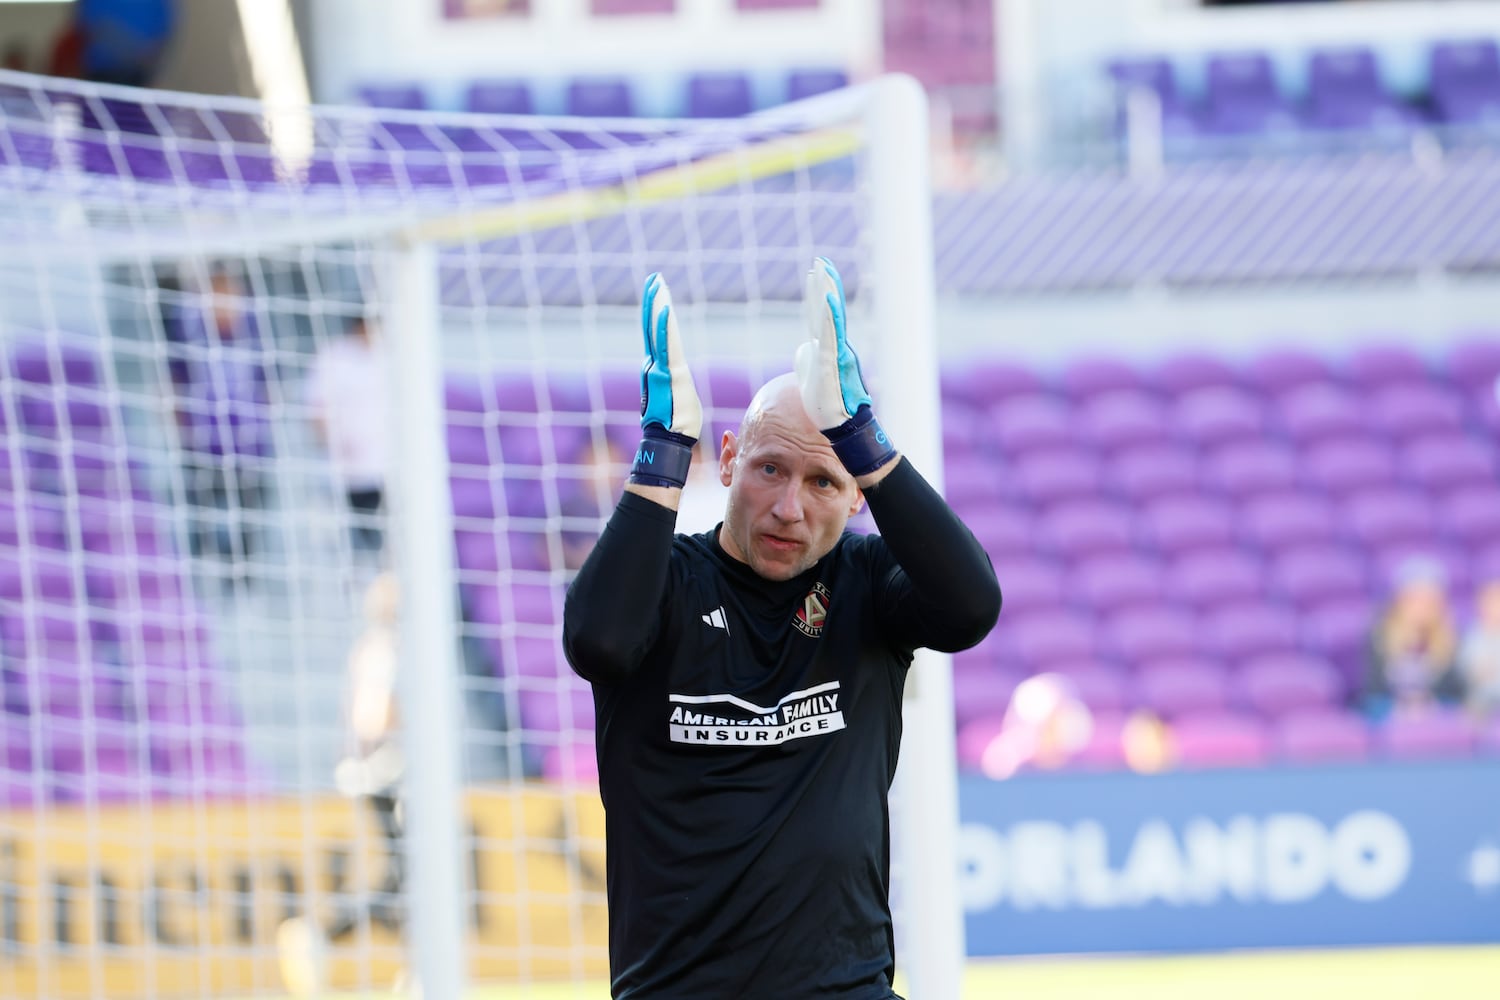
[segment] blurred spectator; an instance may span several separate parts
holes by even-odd
[[[307,385],[307,400],[314,432],[331,457],[333,475],[348,505],[351,517],[351,541],[356,551],[379,555],[383,546],[382,517],[389,428],[385,362],[378,334],[364,316],[351,319],[343,335],[325,344],[317,356]]]
[[[1075,686],[1066,676],[1043,672],[1023,680],[1014,690],[999,732],[984,750],[980,765],[984,774],[995,779],[1009,778],[1023,769],[1055,770],[1066,765],[1073,755],[1087,746],[1093,734],[1093,716],[1079,696]]]
[[[236,275],[221,267],[211,274],[208,292],[196,306],[175,311],[168,317],[169,369],[176,394],[176,415],[183,456],[186,497],[196,518],[190,541],[194,555],[211,549],[222,557],[247,558],[255,548],[251,516],[264,505],[264,484],[261,466],[271,447],[268,380],[254,316],[245,309],[245,290]]]
[[[399,741],[399,717],[396,687],[399,662],[399,589],[395,575],[387,571],[374,578],[364,595],[364,627],[351,646],[347,660],[347,719],[350,752],[335,769],[335,782],[341,793],[367,804],[384,840],[385,866],[381,879],[363,906],[344,898],[333,920],[325,926],[308,916],[288,918],[279,926],[277,936],[280,968],[285,985],[294,996],[317,995],[327,988],[328,969],[327,942],[352,934],[365,918],[398,932],[403,924],[401,901],[404,883],[403,832],[400,791],[405,765]]]
[[[1459,655],[1460,673],[1467,695],[1467,705],[1477,718],[1486,720],[1500,714],[1500,579],[1493,579],[1481,587],[1476,598],[1475,619],[1464,637]]]
[[[1419,558],[1405,563],[1398,571],[1395,591],[1370,633],[1363,707],[1372,718],[1382,719],[1393,713],[1423,713],[1442,703],[1452,703],[1461,699],[1461,680],[1456,667],[1457,631],[1446,595],[1442,570]]]
[[[173,0],[76,0],[72,21],[54,52],[54,62],[61,64],[64,59],[76,59],[76,75],[90,81],[140,87],[150,86],[154,80],[163,55],[176,27],[176,6]],[[76,54],[68,56],[67,49],[76,50]]]

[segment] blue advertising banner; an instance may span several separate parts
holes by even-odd
[[[961,876],[970,956],[1075,952],[1140,951],[1407,943],[1500,941],[1500,761],[1374,765],[1344,768],[1185,772],[1146,776],[1127,774],[1029,776],[1000,782],[968,777],[961,782]]]

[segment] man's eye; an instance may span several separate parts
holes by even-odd
[[[770,463],[764,463],[761,467],[762,472],[767,475],[775,475],[778,470],[774,464]]]
[[[818,487],[821,489],[829,489],[834,487],[834,481],[828,477],[819,477],[816,482]]]

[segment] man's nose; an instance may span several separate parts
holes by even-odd
[[[799,486],[790,482],[779,493],[773,512],[779,519],[789,522],[800,521],[804,515]]]

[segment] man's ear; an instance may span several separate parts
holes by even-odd
[[[852,517],[860,513],[865,504],[865,499],[862,490],[856,489],[854,498],[850,505],[849,512],[849,516]]]
[[[719,458],[719,473],[721,484],[727,487],[731,485],[736,457],[738,453],[738,442],[733,432],[726,429],[723,433],[721,440],[721,450]]]

